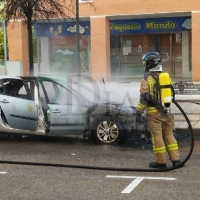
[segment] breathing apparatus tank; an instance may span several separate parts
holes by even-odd
[[[166,107],[166,111],[169,112],[169,109],[172,103],[172,97],[173,93],[172,95],[171,80],[169,74],[167,72],[163,72],[159,74],[159,80],[160,92],[159,90],[160,94],[160,102],[165,109]]]

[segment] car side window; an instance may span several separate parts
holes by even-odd
[[[49,101],[50,104],[69,105],[78,105],[78,101],[75,95],[71,92],[61,85],[54,82],[48,81],[44,81],[42,82],[46,91]]]
[[[27,95],[27,94],[26,90],[24,86],[21,86],[23,87],[19,90],[18,94],[21,95]]]
[[[14,97],[19,98],[30,100],[31,98],[28,94],[24,86],[24,84],[22,80],[18,79],[5,79],[1,81],[0,92],[1,94]]]
[[[53,102],[53,99],[55,95],[54,86],[53,88],[53,83],[49,81],[42,81],[42,83],[44,87],[47,94],[47,96],[50,104],[51,103]],[[42,87],[40,87],[39,90],[40,91],[40,95],[41,99],[45,98],[44,92]]]

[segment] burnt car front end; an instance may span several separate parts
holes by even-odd
[[[147,125],[146,118],[145,116],[142,116],[140,123],[136,123],[136,108],[132,106],[122,105],[115,103],[110,102],[108,103],[103,103],[96,105],[91,112],[90,119],[90,124],[91,124],[90,128],[91,138],[94,139],[95,137],[101,140],[102,142],[107,143],[111,143],[115,141],[124,141],[126,140],[139,141],[143,138],[146,138],[148,131]],[[116,140],[112,139],[115,137],[115,132],[117,132],[117,129],[114,133],[115,128],[113,124],[112,127],[109,127],[112,122],[115,123],[115,126],[118,127],[118,134]],[[96,124],[100,124],[99,125],[100,130],[101,128],[105,123],[105,127],[103,130],[103,127],[101,131],[98,136],[98,125]],[[110,137],[110,140],[106,139]],[[100,123],[103,122],[102,124]],[[106,138],[104,139],[101,138]]]

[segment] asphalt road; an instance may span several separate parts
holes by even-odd
[[[99,200],[106,200],[131,199],[144,200],[148,199],[163,200],[200,200],[200,182],[199,177],[200,171],[199,162],[200,142],[197,136],[194,150],[191,159],[186,163],[186,167],[167,172],[127,172],[84,169],[65,168],[22,165],[16,165],[0,164],[0,199],[5,200],[33,200],[37,199],[48,200],[63,200],[61,199],[86,200],[90,199]],[[19,141],[11,140],[0,140],[0,160],[9,160],[35,162],[68,164],[75,165],[84,165],[108,167],[141,168],[148,169],[148,162],[153,160],[153,156],[150,145],[146,146],[135,145],[131,143],[123,144],[117,144],[112,146],[95,144],[88,142],[83,142],[78,139],[72,139],[66,138],[64,139],[24,139]],[[179,141],[180,150],[182,159],[186,156],[189,150],[189,140]]]

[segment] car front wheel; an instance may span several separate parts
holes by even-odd
[[[93,135],[93,139],[95,142],[100,141],[100,142],[110,144],[115,142],[120,138],[121,132],[121,126],[117,121],[110,119],[103,119],[96,123],[96,128],[94,130]]]

